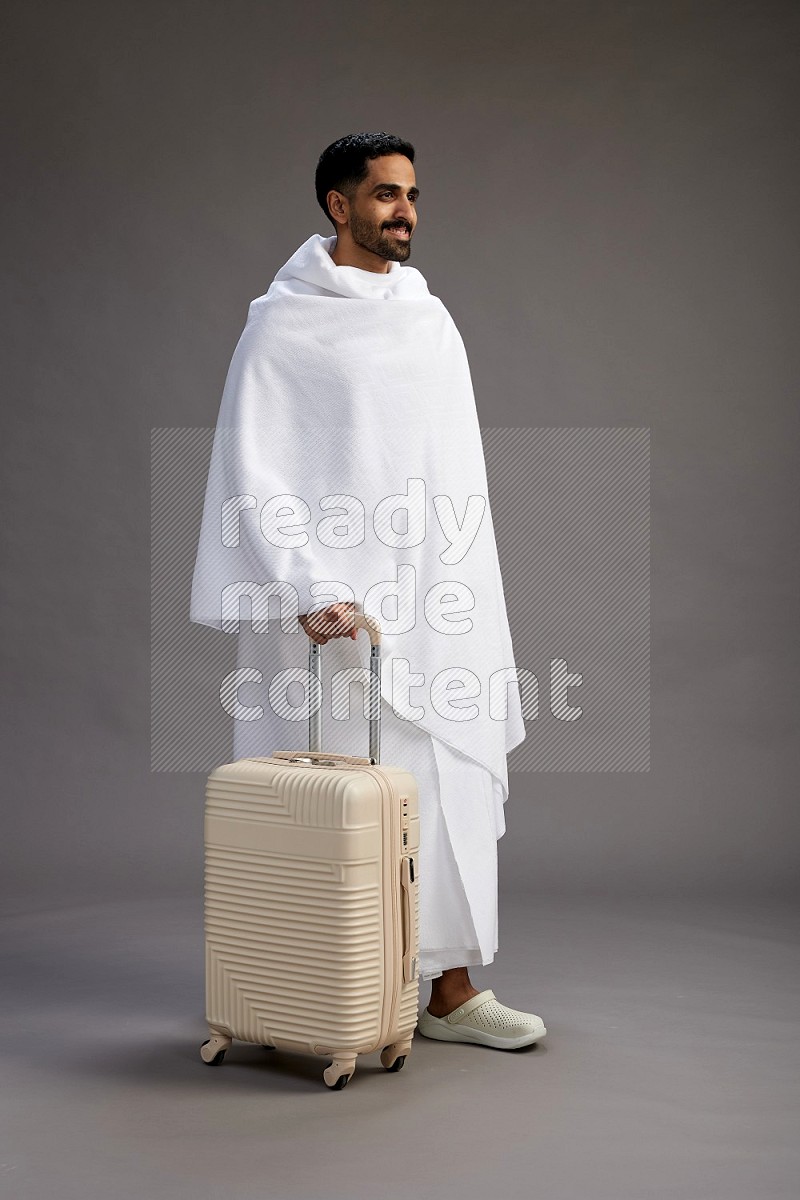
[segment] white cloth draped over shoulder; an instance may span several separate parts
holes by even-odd
[[[236,695],[251,719],[258,704],[261,753],[307,745],[307,708],[299,707],[303,694],[279,685],[267,701],[267,687],[277,673],[293,667],[303,678],[309,645],[296,616],[340,599],[351,599],[381,622],[383,650],[382,697],[396,712],[493,776],[500,806],[508,797],[507,755],[526,735],[490,508],[482,444],[466,352],[451,316],[417,269],[393,261],[387,274],[334,264],[330,254],[337,239],[313,234],[280,269],[266,294],[253,301],[227,375],[212,451],[190,606],[190,620],[235,633],[240,614],[259,638],[259,669],[265,681],[244,680]],[[370,642],[361,632],[356,642],[339,638],[335,658],[367,668]],[[323,706],[323,749],[340,749],[326,696]],[[278,599],[267,601],[265,584],[297,603],[281,623]]]

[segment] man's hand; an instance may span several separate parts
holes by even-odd
[[[350,602],[337,602],[322,610],[309,614],[299,616],[298,620],[305,631],[314,642],[324,646],[330,638],[351,637],[354,641],[357,636],[357,630],[353,624],[354,604]]]

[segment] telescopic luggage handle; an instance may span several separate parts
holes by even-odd
[[[373,617],[361,612],[356,612],[352,615],[355,629],[366,629],[369,635],[371,644],[370,651],[369,758],[377,764],[380,760],[381,694],[381,631],[379,622]],[[309,714],[309,751],[313,753],[321,753],[322,725],[322,704]],[[309,671],[320,683],[320,694],[322,685],[321,674],[321,645],[311,640],[309,647]]]

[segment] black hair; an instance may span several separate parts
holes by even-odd
[[[322,210],[336,228],[336,223],[328,210],[326,197],[331,189],[339,191],[349,196],[368,175],[368,160],[392,154],[405,155],[413,164],[415,152],[412,144],[393,135],[383,132],[346,135],[328,146],[322,153],[318,161],[315,177],[316,196]]]

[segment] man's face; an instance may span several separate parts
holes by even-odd
[[[404,155],[386,155],[369,161],[369,172],[366,179],[360,184],[350,203],[347,224],[354,242],[384,259],[403,262],[409,258],[411,238],[417,221],[416,204],[418,193],[413,165]]]

